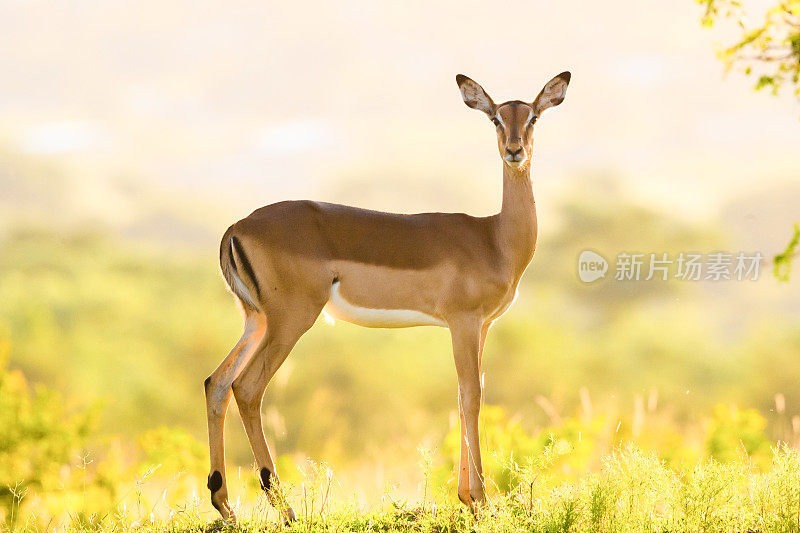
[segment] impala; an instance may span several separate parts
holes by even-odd
[[[565,72],[551,79],[531,103],[515,100],[496,105],[480,85],[462,74],[455,77],[466,106],[484,112],[495,126],[503,176],[502,207],[498,215],[475,217],[460,213],[395,214],[311,201],[284,201],[261,208],[229,227],[221,240],[220,263],[223,276],[243,311],[244,331],[239,341],[205,383],[211,469],[208,481],[212,504],[227,522],[236,520],[228,500],[224,454],[224,419],[232,395],[235,399],[257,464],[261,485],[274,505],[278,505],[286,520],[294,520],[294,512],[287,504],[278,502],[270,487],[279,483],[262,427],[261,402],[268,383],[302,335],[313,325],[323,310],[335,318],[364,326],[381,328],[432,325],[449,328],[457,373],[461,439],[458,491],[459,500],[472,507],[485,500],[478,427],[482,391],[480,377],[482,352],[488,329],[513,303],[521,276],[533,257],[538,230],[530,174],[534,124],[544,111],[563,102],[571,73]]]

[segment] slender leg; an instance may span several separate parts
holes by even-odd
[[[248,364],[238,377],[234,380],[232,388],[247,435],[258,467],[261,484],[274,506],[279,507],[287,521],[294,521],[295,514],[291,507],[275,500],[274,495],[270,488],[279,484],[274,463],[264,434],[261,416],[261,404],[266,387],[299,339],[314,323],[322,308],[309,303],[298,303],[294,305],[284,307],[280,314],[268,315],[268,329],[266,335]]]
[[[461,394],[459,394],[458,399],[461,439],[460,460],[457,493],[461,502],[468,506],[472,506],[472,499],[470,495],[469,470],[469,462],[468,458],[469,452],[467,441],[466,426],[464,415],[461,404]],[[487,322],[481,327],[481,331],[478,352],[478,371],[480,375],[483,349],[488,330],[491,323]]]
[[[466,425],[461,402],[461,395],[459,392],[458,399],[458,404],[460,424],[460,456],[457,493],[460,501],[464,504],[471,507],[473,502],[470,495],[469,472],[468,449],[466,431]]]
[[[211,503],[219,511],[224,521],[235,522],[236,518],[228,502],[225,468],[224,437],[224,429],[225,417],[230,400],[232,383],[253,354],[265,331],[265,320],[263,315],[249,313],[245,318],[245,327],[243,335],[225,359],[205,382],[211,470],[208,479],[208,487],[211,493]]]
[[[450,324],[454,355],[459,385],[459,401],[462,425],[465,429],[465,437],[461,452],[461,464],[463,465],[466,450],[469,484],[469,497],[477,503],[485,500],[481,459],[478,421],[481,398],[479,364],[482,324],[477,318],[465,317]],[[463,499],[463,487],[460,472],[459,481],[459,497]]]

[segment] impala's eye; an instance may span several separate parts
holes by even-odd
[[[538,117],[534,115],[529,121],[528,123],[528,127],[534,125],[538,118]]]
[[[495,116],[491,118],[491,120],[497,128],[501,126],[501,123],[497,116]]]

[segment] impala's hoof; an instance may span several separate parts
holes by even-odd
[[[477,517],[477,505],[475,500],[468,494],[463,494],[459,493],[458,496],[459,499],[462,504],[468,507],[472,514]]]
[[[214,507],[220,514],[222,518],[218,520],[226,525],[231,525],[236,524],[237,519],[235,514],[228,503],[227,498],[217,501],[212,497],[212,504]]]
[[[297,520],[296,515],[294,511],[291,507],[287,507],[283,514],[284,519],[283,522],[284,526],[291,526]]]
[[[203,531],[206,533],[215,533],[236,525],[236,516],[232,511],[227,519],[218,519],[207,524]]]
[[[472,514],[477,518],[479,514],[479,510],[482,505],[486,503],[485,496],[481,495],[479,497],[480,499],[476,498],[472,495],[468,493],[466,494],[458,493],[458,497],[461,503],[468,507]]]

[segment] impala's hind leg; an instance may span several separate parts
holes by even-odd
[[[253,311],[246,311],[244,334],[225,359],[205,382],[211,470],[208,479],[208,488],[211,493],[211,503],[220,513],[224,520],[233,522],[236,518],[228,502],[225,468],[224,437],[224,429],[225,417],[231,397],[232,383],[248,362],[263,338],[266,324],[265,317]]]
[[[291,302],[283,301],[279,310],[267,314],[267,332],[248,364],[233,383],[233,391],[254,455],[259,471],[261,486],[266,491],[271,503],[281,511],[287,521],[295,520],[294,510],[284,502],[276,501],[274,492],[269,489],[278,484],[275,466],[264,435],[260,410],[263,396],[268,383],[299,339],[314,323],[322,309],[324,302],[316,303],[309,301],[296,300]]]

